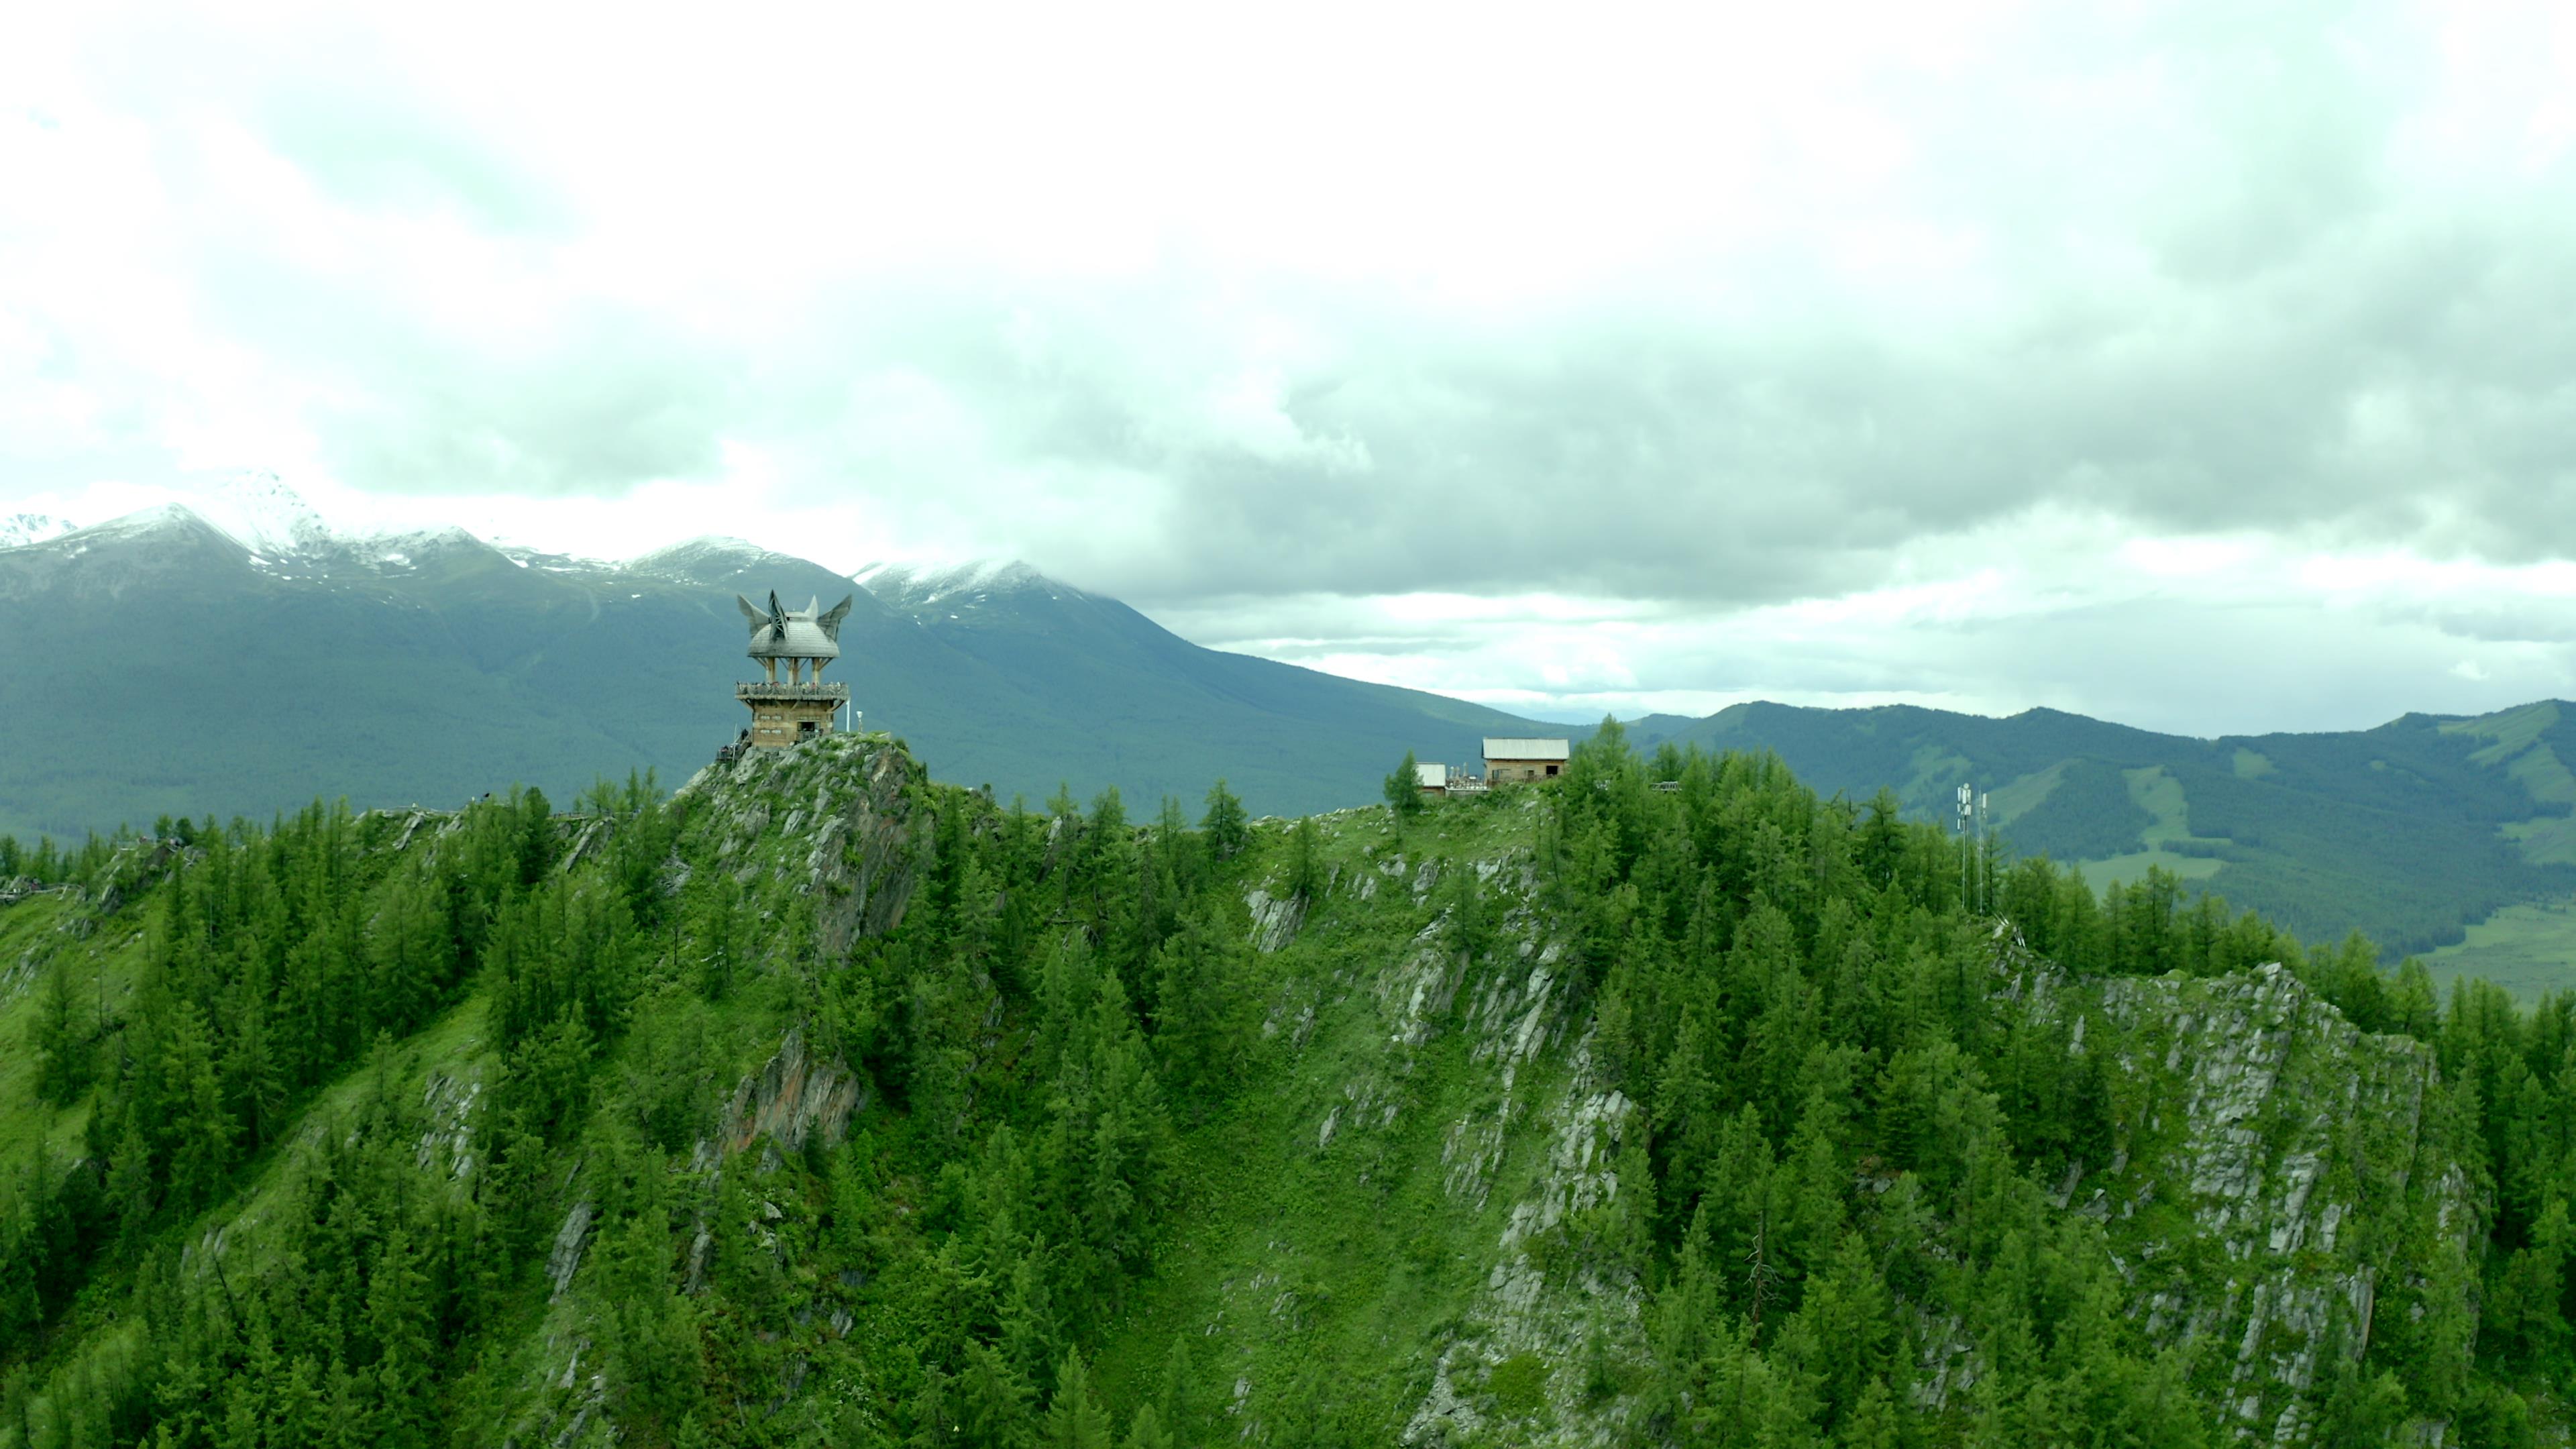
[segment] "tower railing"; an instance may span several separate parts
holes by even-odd
[[[737,699],[788,700],[847,700],[848,684],[841,682],[817,683],[793,683],[766,681],[736,682]]]

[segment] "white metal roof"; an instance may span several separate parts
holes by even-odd
[[[751,627],[748,657],[830,659],[839,657],[837,634],[854,600],[846,598],[828,611],[819,608],[819,600],[811,601],[802,611],[788,610],[778,605],[774,591],[770,596],[771,609],[763,609],[738,595],[738,607]]]
[[[1418,787],[1427,788],[1446,788],[1447,780],[1447,765],[1440,763],[1416,763]]]
[[[1563,761],[1571,758],[1568,739],[1506,738],[1488,737],[1483,740],[1483,753],[1486,760],[1548,760]]]

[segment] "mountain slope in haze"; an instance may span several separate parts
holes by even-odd
[[[1082,799],[1115,784],[1144,812],[1168,792],[1192,809],[1220,776],[1257,812],[1302,812],[1363,802],[1408,748],[1431,758],[1472,758],[1479,733],[1530,733],[1530,722],[1481,707],[1192,646],[1122,605],[1016,568],[994,576],[976,610],[935,607],[883,577],[903,608],[818,565],[731,539],[698,539],[619,565],[491,545],[457,529],[350,537],[334,534],[285,490],[253,480],[225,495],[226,529],[174,505],[0,552],[0,832],[65,836],[173,815],[265,815],[341,789],[359,806],[451,803],[498,780],[524,780],[563,799],[601,770],[651,769],[685,779],[745,722],[731,685],[750,673],[734,594],[856,599],[832,677],[847,682],[866,722],[905,736],[942,777],[1041,799],[1067,784]]]
[[[1888,787],[1914,818],[1950,824],[1958,785],[1980,789],[2010,851],[2083,863],[2094,880],[2137,879],[2152,865],[2318,940],[2360,929],[2396,955],[2459,943],[2466,928],[2513,904],[2576,893],[2576,774],[2576,708],[2545,702],[2477,719],[2410,715],[2370,730],[2200,739],[2163,735],[2044,708],[1998,719],[1906,706],[1841,711],[1749,702],[1662,735],[1708,748],[1769,749],[1816,787],[1862,799]],[[2567,961],[2576,962],[2576,934],[2569,935]]]
[[[1475,761],[1485,734],[1567,732],[1467,702],[1206,648],[1181,639],[1116,599],[1073,588],[1018,562],[930,571],[878,565],[857,575],[872,594],[955,655],[975,662],[1009,689],[1009,705],[944,720],[935,767],[946,778],[970,780],[1044,779],[1049,760],[1076,780],[1120,780],[1155,768],[1183,779],[1226,777],[1259,811],[1279,800],[1304,801],[1310,810],[1375,799],[1379,781],[1407,750],[1427,760]],[[1025,734],[1031,720],[1063,722],[1034,741]]]

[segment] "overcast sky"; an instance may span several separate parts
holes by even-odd
[[[667,27],[638,7],[224,5],[222,15],[81,3],[13,14],[0,41],[0,505],[91,522],[227,469],[271,468],[341,525],[445,522],[585,554],[626,555],[697,533],[733,533],[832,565],[1010,555],[1132,603],[1193,639],[1543,713],[1705,712],[1741,698],[2016,711],[2039,703],[2186,733],[2360,727],[2411,709],[2468,713],[2576,689],[2576,6],[2214,3],[1571,7],[1526,20],[1494,7],[713,6]]]

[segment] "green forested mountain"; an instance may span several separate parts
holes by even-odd
[[[1888,788],[1913,818],[1949,823],[1958,784],[1984,790],[2009,852],[2083,863],[2092,880],[2137,879],[2152,865],[2311,937],[2366,931],[2394,957],[2462,942],[2465,928],[2512,904],[2576,895],[2576,773],[2576,707],[2549,700],[2497,715],[2469,718],[2411,715],[2367,731],[2199,739],[2161,735],[2042,708],[1999,719],[1902,706],[1842,711],[1747,703],[1694,723],[1661,720],[1639,738],[1774,751],[1817,789],[1861,799]],[[2576,930],[2564,931],[2556,960],[2523,985],[2576,986]]]
[[[447,813],[306,811],[270,829],[207,822],[75,867],[84,884],[0,909],[0,1444],[1802,1445],[2542,1443],[2565,1435],[2576,1005],[2380,972],[2368,943],[2313,949],[2152,878],[2099,893],[2040,861],[1969,872],[1937,829],[1814,793],[1767,755],[1630,754],[1615,729],[1581,749],[1563,782],[1481,798],[1253,824],[1223,788],[1140,826],[1114,793],[1025,813],[932,781],[886,736],[831,738],[708,773],[672,798],[601,788],[568,815],[527,794]]]

